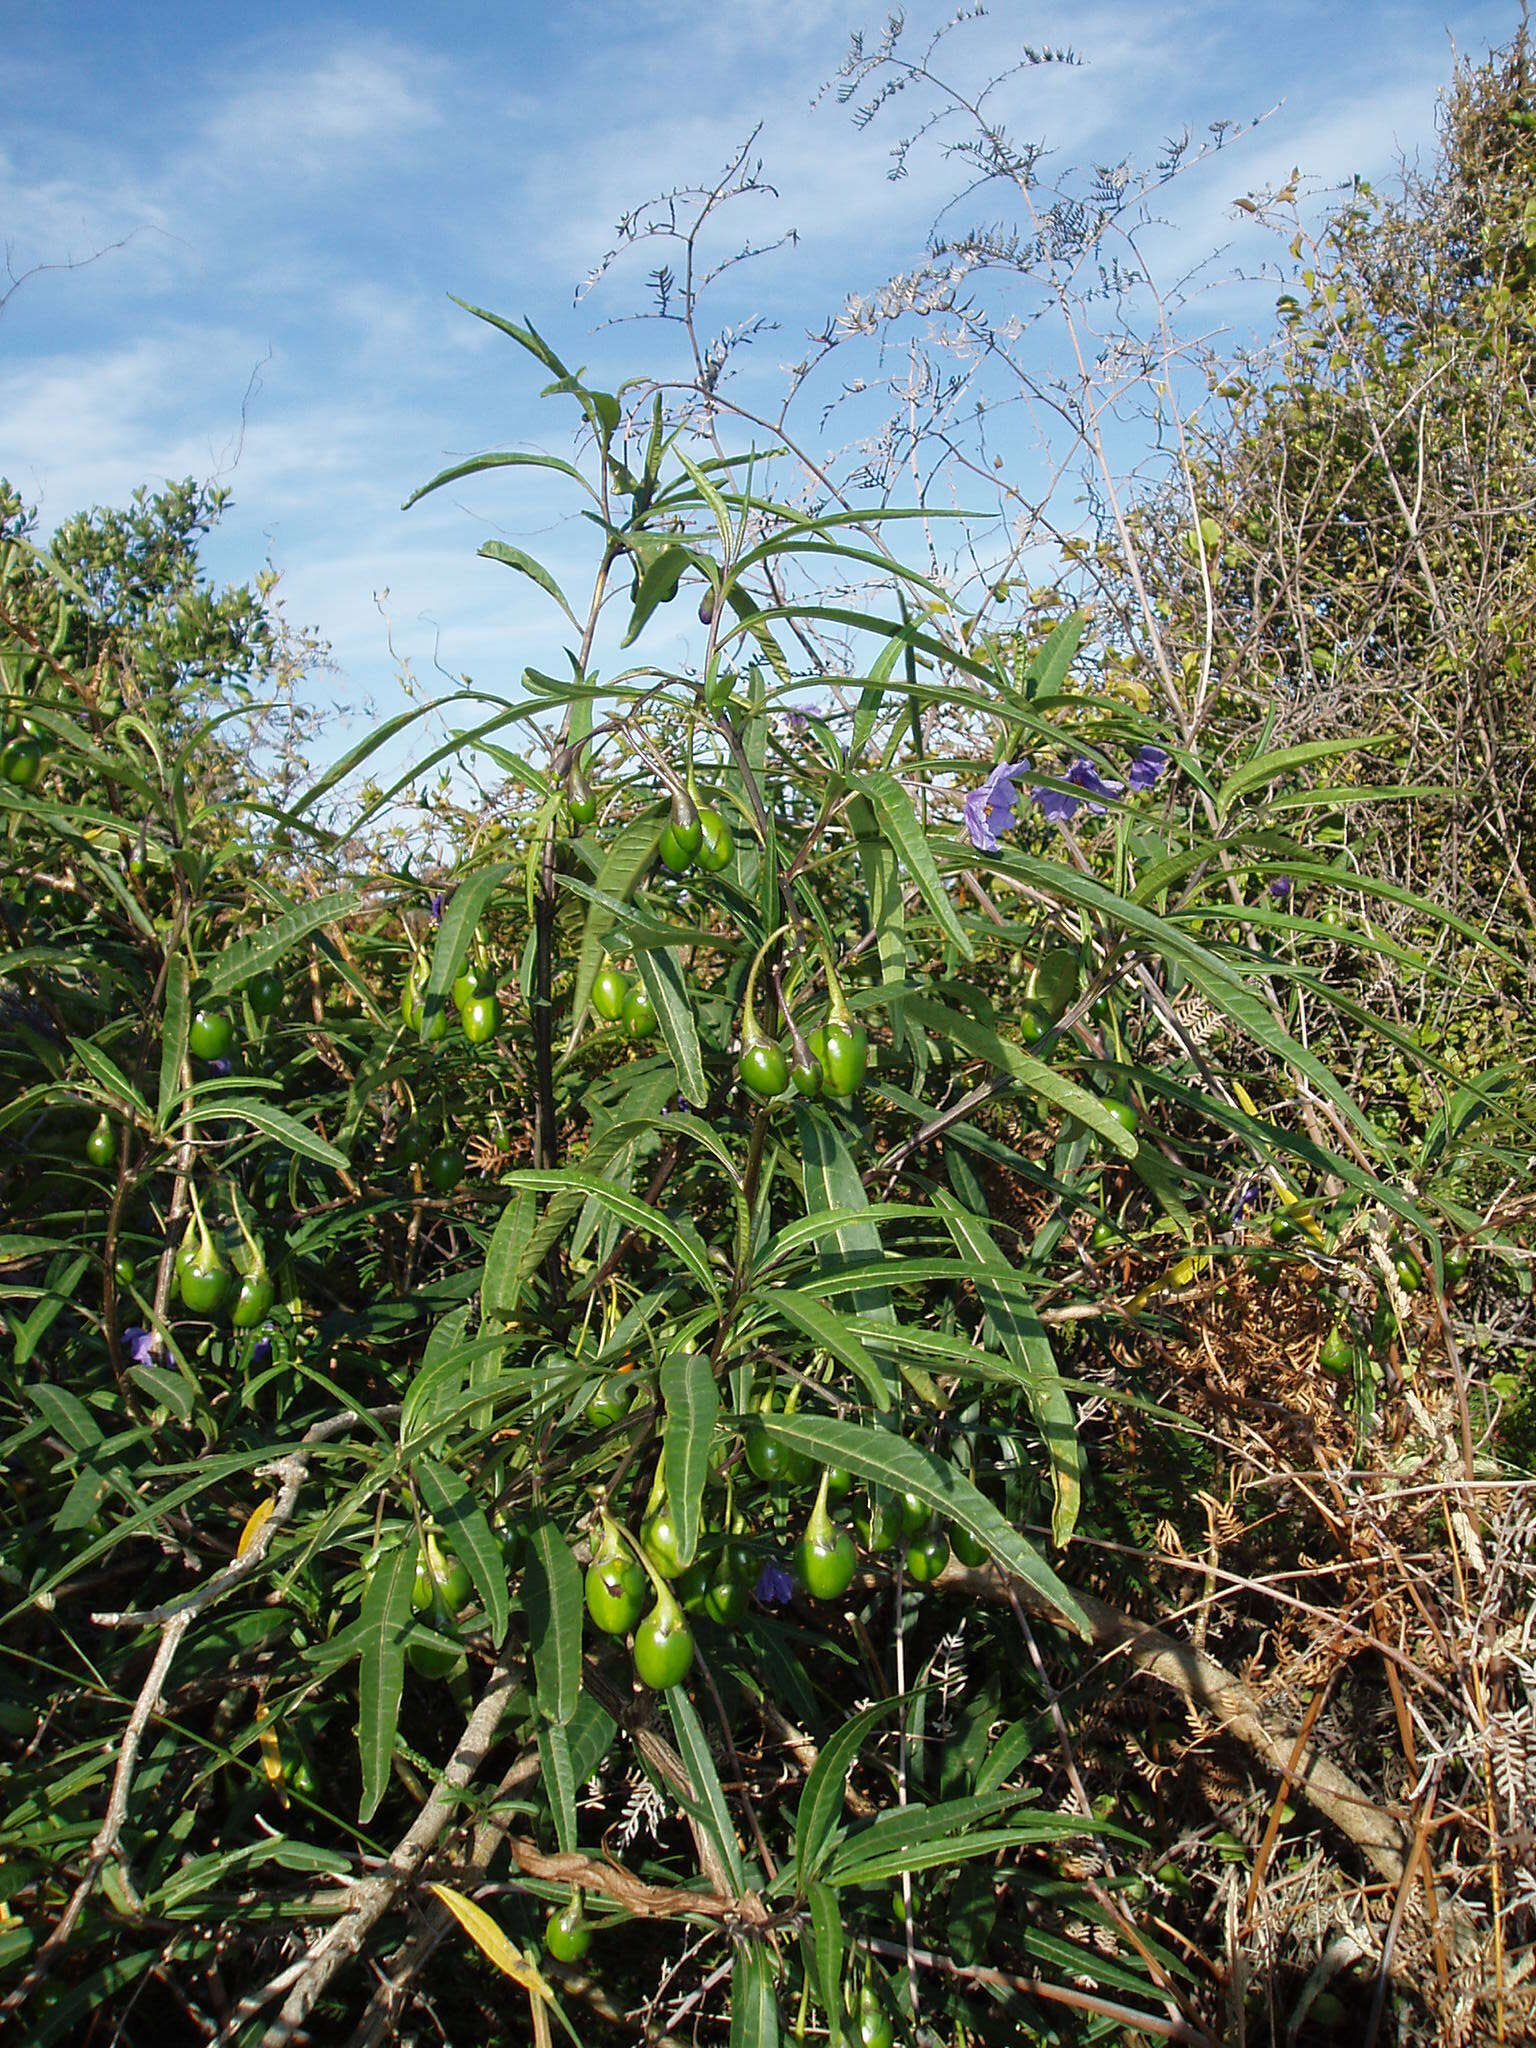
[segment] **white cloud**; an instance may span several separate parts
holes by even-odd
[[[211,170],[229,180],[256,172],[330,176],[368,171],[407,139],[440,123],[443,114],[428,83],[441,80],[442,66],[416,49],[391,49],[385,39],[370,37],[367,43],[345,43],[298,65],[283,55],[254,65],[249,51],[236,48],[229,53],[231,75],[202,123],[192,151],[204,177]]]

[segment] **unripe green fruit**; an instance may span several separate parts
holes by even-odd
[[[679,1536],[670,1509],[664,1504],[642,1523],[641,1537],[644,1548],[659,1573],[667,1579],[675,1578],[683,1569],[679,1552]]]
[[[738,1074],[744,1089],[763,1100],[772,1099],[784,1090],[789,1078],[788,1064],[783,1050],[776,1042],[769,1040],[745,1046],[738,1061]]]
[[[454,1554],[444,1551],[434,1535],[429,1532],[424,1552],[418,1553],[411,1597],[412,1608],[419,1614],[427,1614],[437,1602],[445,1607],[451,1616],[457,1615],[467,1604],[473,1591],[473,1583],[467,1568]]]
[[[918,1495],[911,1492],[904,1492],[895,1498],[901,1519],[902,1533],[909,1538],[918,1536],[928,1530],[933,1520],[933,1511],[930,1505]]]
[[[466,1040],[471,1045],[477,1047],[486,1044],[495,1034],[501,1022],[500,1007],[494,995],[472,997],[463,1007],[460,1013],[463,1032]]]
[[[696,818],[691,829],[669,822],[662,832],[658,847],[659,856],[664,865],[673,873],[684,873],[690,866],[702,843],[702,831]]]
[[[228,1292],[231,1276],[216,1248],[210,1245],[206,1252],[198,1245],[188,1263],[179,1269],[178,1285],[182,1303],[195,1315],[211,1315],[220,1307]]]
[[[231,1314],[231,1323],[235,1328],[248,1329],[261,1323],[271,1309],[275,1293],[273,1284],[266,1271],[262,1271],[242,1276]]]
[[[261,1017],[271,1017],[282,1007],[284,997],[284,986],[281,978],[275,970],[263,970],[254,976],[246,988],[246,997],[254,1013]]]
[[[671,1612],[659,1604],[637,1627],[634,1640],[634,1664],[637,1676],[652,1690],[663,1691],[682,1682],[693,1665],[695,1645],[691,1629],[673,1602]]]
[[[0,751],[0,777],[13,786],[22,789],[32,789],[41,775],[43,761],[42,749],[36,739],[23,735],[9,740]]]
[[[582,1911],[579,1901],[574,1901],[563,1908],[551,1911],[545,1925],[544,1944],[547,1952],[555,1961],[568,1964],[579,1961],[586,1953],[590,1945],[592,1930]]]
[[[1139,1127],[1139,1114],[1132,1104],[1119,1097],[1107,1096],[1101,1098],[1101,1106],[1129,1135],[1135,1135]]]
[[[802,1452],[769,1436],[759,1422],[748,1423],[744,1434],[746,1462],[756,1477],[770,1484],[796,1486],[804,1483],[811,1470],[811,1461]]]
[[[856,1514],[855,1523],[861,1545],[870,1554],[880,1554],[893,1548],[903,1537],[900,1507],[893,1499],[870,1503],[863,1512]]]
[[[969,1569],[977,1569],[989,1562],[990,1554],[987,1547],[962,1526],[954,1525],[949,1533],[952,1550],[957,1560]]]
[[[701,837],[699,846],[694,857],[698,866],[707,873],[718,873],[730,864],[734,853],[734,840],[730,827],[718,811],[708,806],[701,806],[698,813]]]
[[[950,1543],[941,1530],[930,1530],[910,1545],[906,1553],[906,1568],[909,1576],[918,1584],[928,1584],[937,1579],[949,1561]]]
[[[865,1078],[868,1056],[868,1037],[865,1028],[858,1025],[846,1026],[831,1020],[822,1030],[822,1049],[815,1049],[823,1070],[826,1093],[845,1099],[857,1093]]]
[[[587,1609],[596,1627],[605,1634],[623,1636],[636,1626],[644,1604],[646,1581],[642,1569],[632,1557],[622,1554],[596,1558],[588,1568],[585,1578],[585,1598]]]
[[[623,1419],[630,1405],[630,1392],[621,1373],[611,1373],[604,1379],[589,1400],[586,1411],[589,1419],[599,1427],[610,1427]]]
[[[117,1157],[118,1145],[109,1119],[104,1111],[86,1140],[85,1155],[89,1163],[99,1168],[105,1168],[111,1165]]]
[[[823,1091],[824,1075],[819,1061],[813,1056],[809,1056],[803,1061],[797,1060],[790,1070],[790,1079],[796,1091],[802,1096],[811,1100],[817,1099]]]
[[[136,1276],[135,1262],[126,1253],[118,1253],[114,1260],[114,1278],[117,1286],[122,1290],[131,1287]]]
[[[191,1051],[199,1060],[210,1061],[227,1057],[233,1045],[234,1037],[233,1024],[223,1012],[199,1009],[194,1014],[188,1033],[188,1043]]]
[[[464,1154],[456,1145],[445,1143],[432,1151],[426,1159],[424,1171],[429,1184],[439,1195],[447,1195],[462,1182],[466,1164]]]
[[[625,1002],[630,986],[626,975],[610,966],[600,969],[594,981],[591,996],[591,1005],[595,1013],[603,1020],[611,1023],[620,1021],[624,1015]]]
[[[847,1591],[857,1567],[857,1552],[851,1536],[844,1530],[832,1530],[825,1539],[818,1540],[808,1532],[796,1547],[793,1562],[794,1575],[801,1586],[812,1597],[819,1600],[837,1600]]]
[[[631,987],[625,998],[623,1008],[623,1023],[630,1037],[637,1040],[645,1040],[655,1035],[659,1027],[659,1022],[648,991],[642,986]]]

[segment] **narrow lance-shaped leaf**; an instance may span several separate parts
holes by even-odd
[[[500,1646],[508,1625],[508,1593],[504,1558],[483,1512],[463,1478],[449,1466],[421,1457],[416,1464],[416,1477],[427,1506],[448,1543],[467,1568],[486,1615],[493,1644]]]
[[[802,1451],[819,1464],[839,1466],[894,1492],[912,1491],[945,1518],[966,1528],[1000,1564],[1028,1582],[1081,1634],[1088,1635],[1087,1621],[1070,1590],[1049,1567],[1034,1546],[1008,1524],[996,1508],[958,1469],[928,1450],[881,1428],[872,1428],[831,1417],[767,1412],[757,1419],[769,1436]]]
[[[974,959],[974,947],[952,903],[910,798],[893,776],[883,770],[856,779],[872,803],[885,834],[945,934],[966,960]]]
[[[287,910],[244,939],[235,942],[207,963],[201,978],[210,998],[227,994],[265,970],[277,967],[293,948],[318,930],[355,914],[367,900],[365,891],[345,890],[330,893]]]
[[[1075,1419],[1045,1328],[1020,1295],[1012,1268],[983,1222],[942,1191],[935,1197],[958,1250],[975,1263],[977,1294],[1006,1354],[1022,1373],[1030,1408],[1046,1445],[1052,1475],[1053,1497],[1052,1536],[1057,1545],[1065,1545],[1075,1526],[1081,1502],[1082,1464]]]
[[[362,1786],[358,1819],[366,1825],[377,1809],[390,1774],[404,1680],[404,1644],[412,1619],[411,1594],[415,1572],[414,1547],[400,1542],[377,1565],[363,1601],[358,1733]]]
[[[642,981],[650,996],[664,1040],[678,1072],[682,1093],[696,1108],[705,1106],[709,1092],[693,1013],[675,953],[668,950],[647,950],[636,953],[636,964]]]
[[[727,1800],[702,1728],[685,1690],[675,1685],[665,1696],[693,1793],[699,1824],[705,1828],[739,1893],[744,1886],[745,1875]]]
[[[718,1388],[706,1353],[675,1350],[664,1359],[659,1372],[659,1385],[665,1411],[664,1446],[666,1488],[676,1526],[678,1555],[684,1567],[693,1561],[699,1534],[702,1495],[708,1472],[710,1451],[719,1404]]]
[[[160,1131],[167,1129],[183,1093],[183,1069],[186,1057],[190,1016],[189,971],[185,957],[178,952],[168,961],[164,1002],[157,1124]]]
[[[530,1534],[523,1586],[523,1597],[534,1661],[538,1703],[543,1714],[558,1724],[568,1723],[574,1714],[580,1691],[583,1596],[581,1573],[564,1537],[547,1515],[536,1523]]]
[[[505,564],[531,579],[558,604],[568,620],[579,629],[579,623],[559,586],[550,572],[526,552],[503,542],[493,540],[483,544],[478,551],[482,557]]]

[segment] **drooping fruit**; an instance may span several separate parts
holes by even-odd
[[[103,1112],[86,1140],[85,1155],[89,1163],[99,1168],[105,1168],[111,1165],[117,1157],[117,1141],[107,1114]]]
[[[501,1015],[499,1003],[494,995],[476,996],[470,998],[459,1011],[465,1040],[472,1046],[478,1047],[484,1045],[494,1036],[500,1025]]]
[[[623,1018],[625,1003],[630,985],[626,976],[610,964],[605,964],[594,979],[590,1000],[592,1009],[604,1022],[617,1023]]]
[[[700,806],[698,813],[701,835],[700,843],[694,857],[698,866],[707,873],[718,873],[729,865],[734,855],[734,839],[730,827],[718,811],[709,806]]]
[[[652,1690],[663,1691],[682,1682],[693,1665],[695,1647],[692,1632],[680,1607],[669,1593],[663,1595],[635,1631],[633,1652],[636,1675]]]
[[[628,1634],[639,1620],[644,1603],[646,1584],[644,1573],[638,1563],[624,1551],[615,1549],[601,1554],[589,1565],[585,1578],[585,1598],[587,1609],[596,1627],[605,1634],[620,1636]]]
[[[630,1037],[636,1040],[645,1040],[655,1035],[660,1025],[650,995],[642,984],[630,988],[623,1002],[623,1023]]]
[[[547,1919],[544,1934],[544,1945],[548,1953],[555,1961],[567,1964],[577,1962],[586,1954],[591,1942],[591,1925],[585,1917],[579,1895],[564,1907],[552,1910]]]
[[[450,1194],[463,1179],[466,1163],[464,1153],[456,1145],[446,1142],[429,1153],[424,1166],[425,1177],[434,1191],[441,1195]]]
[[[228,1016],[222,1012],[200,1008],[194,1013],[188,1033],[188,1045],[194,1056],[201,1060],[211,1061],[228,1057],[234,1042],[233,1026]]]

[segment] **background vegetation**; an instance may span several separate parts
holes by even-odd
[[[571,425],[569,456],[491,453],[435,479],[539,466],[591,523],[591,583],[579,593],[502,541],[481,549],[566,614],[570,671],[419,707],[316,776],[300,684],[317,651],[287,626],[271,583],[211,588],[197,555],[221,498],[189,482],[38,536],[13,494],[1,504],[0,1297],[5,1302],[0,1987],[28,2041],[660,2040],[945,2042],[1516,2040],[1532,2027],[1536,1386],[1529,1370],[1531,377],[1536,89],[1526,31],[1448,90],[1439,162],[1388,198],[1361,186],[1309,231],[1295,191],[1256,196],[1291,274],[1270,350],[1201,362],[1138,258],[1144,204],[1191,156],[1060,181],[946,77],[947,37],[918,50],[894,27],[836,82],[857,113],[954,153],[973,221],[818,336],[772,417],[740,395],[748,322],[711,327],[705,275],[755,166],[634,213],[602,276],[663,241],[652,306],[691,367],[598,391],[532,328],[476,308]],[[990,441],[997,407],[1029,407],[1060,483],[1028,504]],[[845,457],[813,458],[796,406],[828,361],[851,397]],[[396,788],[367,781],[375,755],[438,708],[452,721]],[[698,609],[697,660],[681,673],[646,658],[672,605]],[[1164,469],[1118,472],[1116,422],[1134,404]],[[1065,371],[1044,384],[1020,338],[1050,321]],[[401,806],[443,773],[424,823]]]

